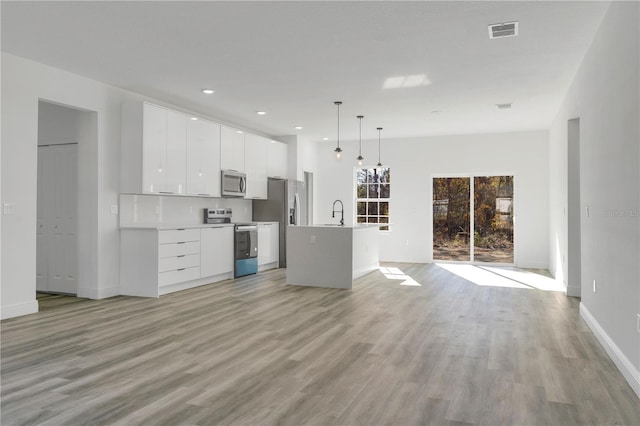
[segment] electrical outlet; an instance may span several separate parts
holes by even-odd
[[[14,203],[5,203],[3,206],[3,214],[6,215],[12,215],[16,214],[16,204]]]
[[[112,214],[118,214],[118,205],[116,204],[112,204],[110,209]]]
[[[562,255],[562,263],[565,263],[566,260],[565,255]]]
[[[590,216],[590,209],[589,205],[586,205],[586,217],[589,218]]]
[[[596,281],[594,278],[593,283],[593,292],[596,293]]]

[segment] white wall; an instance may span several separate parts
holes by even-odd
[[[2,97],[1,114],[2,130],[1,187],[2,203],[13,203],[16,207],[16,214],[2,216],[1,228],[2,240],[1,244],[2,260],[0,296],[1,308],[0,317],[4,318],[36,312],[38,307],[35,297],[36,218],[37,180],[38,106],[40,100],[84,111],[85,118],[78,123],[79,153],[79,186],[78,248],[80,255],[78,277],[79,284],[78,295],[82,297],[101,298],[119,294],[119,216],[111,213],[111,206],[119,202],[120,161],[120,118],[122,102],[147,100],[169,107],[173,106],[107,85],[96,81],[3,52],[1,59]],[[180,202],[190,206],[193,200],[186,199],[177,203],[179,208]]]
[[[548,150],[547,131],[536,132],[434,137],[402,140],[382,140],[381,162],[390,167],[392,176],[390,214],[391,232],[380,234],[380,260],[410,262],[432,262],[432,175],[463,175],[474,174],[497,175],[514,175],[515,195],[515,213],[516,265],[521,267],[548,268]],[[317,223],[333,223],[337,220],[331,218],[331,207],[334,200],[341,199],[345,205],[345,223],[353,225],[355,190],[354,179],[355,159],[358,151],[357,142],[342,142],[342,160],[336,160],[331,143],[318,144],[318,168]],[[364,167],[378,163],[377,141],[363,141]]]
[[[550,192],[551,202],[550,229],[550,266],[558,280],[567,276],[566,265],[562,259],[567,257],[567,221],[562,211],[567,206],[567,120],[580,117],[581,279],[581,312],[636,391],[640,396],[640,336],[637,330],[637,314],[640,310],[640,221],[639,217],[640,201],[639,188],[640,184],[639,75],[639,4],[635,2],[613,2],[608,11],[595,38],[578,71],[550,131]],[[597,292],[592,291],[594,278],[597,284]],[[585,216],[587,205],[591,214]]]

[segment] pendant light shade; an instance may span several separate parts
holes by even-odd
[[[362,160],[364,159],[362,156],[362,143],[361,139],[362,119],[363,117],[364,116],[360,115],[356,117],[359,121],[359,154],[357,158],[358,164],[360,167],[362,164]]]
[[[381,138],[380,134],[381,134],[382,127],[378,127],[377,129],[379,134],[379,160],[377,166],[378,167],[382,167],[382,164],[380,158],[381,145],[380,142]]]
[[[339,142],[339,138],[340,130],[339,132],[340,115],[339,113],[340,109],[340,105],[343,103],[340,101],[335,101],[334,103],[337,107],[337,146],[334,151],[336,154],[336,158],[339,159],[341,158],[341,154],[342,150],[340,147]]]

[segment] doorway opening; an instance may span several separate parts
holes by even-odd
[[[74,295],[78,294],[79,222],[79,152],[81,144],[91,124],[91,113],[40,100],[38,104],[38,147],[37,170],[37,211],[36,234],[36,291],[42,293],[65,294]]]
[[[433,259],[440,261],[452,261],[514,265],[514,194],[513,175],[495,176],[443,177],[433,177]]]

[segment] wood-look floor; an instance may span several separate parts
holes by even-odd
[[[405,286],[377,271],[357,280],[352,291],[285,286],[283,269],[172,294],[156,299],[117,297],[99,301],[60,297],[42,297],[40,313],[1,322],[1,425],[49,424],[54,425],[107,424],[193,425],[226,424],[446,425],[461,424],[503,425],[640,424],[640,402],[578,315],[578,301],[561,293],[475,285],[435,265],[394,264],[421,286]]]

